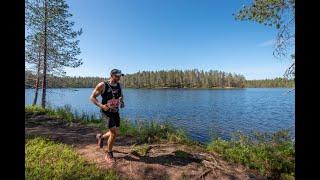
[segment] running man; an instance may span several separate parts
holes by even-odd
[[[115,162],[112,150],[114,142],[116,137],[119,133],[120,120],[119,113],[119,107],[122,108],[124,107],[123,97],[122,90],[121,86],[119,82],[121,77],[123,75],[119,69],[113,69],[110,74],[109,80],[105,82],[101,82],[96,86],[91,95],[90,99],[95,105],[99,107],[102,115],[103,119],[108,127],[108,131],[104,134],[97,134],[96,139],[97,137],[97,142],[100,148],[103,148],[103,143],[104,139],[108,139],[107,142],[107,153],[105,157],[106,161],[113,164]],[[100,94],[102,98],[102,102],[101,103],[96,99]]]

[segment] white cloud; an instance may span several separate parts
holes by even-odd
[[[269,40],[263,42],[259,44],[260,47],[264,47],[273,46],[275,44],[275,40],[273,39]]]

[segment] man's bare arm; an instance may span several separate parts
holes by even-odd
[[[90,101],[100,108],[103,109],[106,107],[98,101],[97,98],[100,94],[101,95],[102,92],[104,88],[104,83],[102,82],[98,84],[93,91],[90,97]]]

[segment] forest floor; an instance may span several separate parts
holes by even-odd
[[[33,117],[26,117],[25,122],[25,132],[27,136],[40,136],[72,146],[79,155],[89,162],[95,163],[98,168],[105,169],[113,169],[119,175],[121,179],[207,179],[265,179],[256,172],[238,164],[234,164],[223,160],[218,154],[209,153],[197,147],[174,143],[158,143],[146,144],[143,146],[144,150],[143,156],[132,149],[138,147],[134,137],[126,136],[118,136],[113,149],[116,160],[116,164],[112,167],[107,164],[104,158],[106,153],[106,147],[100,149],[96,143],[95,136],[100,130],[96,127],[91,127],[80,123],[76,123],[58,120],[46,115],[38,115]]]

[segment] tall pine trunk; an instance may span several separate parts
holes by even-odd
[[[43,73],[42,90],[42,101],[41,105],[44,109],[46,105],[46,85],[47,79],[46,81],[47,75],[47,25],[48,17],[47,19],[48,13],[47,0],[45,0],[45,11],[44,32],[44,51],[43,68]]]
[[[32,106],[33,104],[33,106],[36,105],[38,97],[39,84],[41,83],[39,83],[40,79],[40,75],[41,59],[41,46],[39,49],[38,59],[37,70],[37,77],[35,87],[35,94],[33,102]]]

